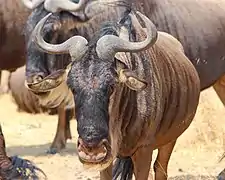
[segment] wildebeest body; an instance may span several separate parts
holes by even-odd
[[[131,69],[134,70],[137,76],[145,80],[148,84],[146,89],[138,93],[121,84],[115,86],[113,93],[110,98],[109,103],[109,126],[112,154],[121,157],[131,157],[134,164],[134,172],[137,179],[147,179],[149,171],[152,150],[160,148],[176,140],[190,124],[195,114],[198,103],[200,84],[198,76],[192,64],[185,56],[180,48],[177,48],[180,44],[167,36],[160,34],[156,43],[151,49],[136,54],[127,54],[125,59],[121,60]],[[105,104],[109,96],[97,96],[100,93],[84,82],[94,82],[95,75],[101,81],[101,67],[108,68],[107,63],[92,58],[93,51],[90,55],[82,58],[81,62],[74,62],[71,71],[68,76],[68,81],[72,90],[75,92],[75,102],[78,126],[78,133],[84,142],[90,142],[92,132],[94,138],[99,131],[97,127],[100,123],[102,128],[105,121],[100,121],[101,117],[106,117],[102,113],[101,108],[108,108]],[[167,173],[167,167],[164,163],[162,167],[156,170],[156,178],[162,174],[162,168],[164,171],[164,177]],[[98,116],[91,121],[89,114],[96,114],[98,111]],[[162,156],[157,158],[158,163],[163,162]],[[87,108],[92,104],[96,104],[96,108]],[[88,125],[90,125],[90,131],[85,131]],[[147,153],[142,152],[142,148],[146,148]],[[103,137],[100,133],[97,137]],[[86,132],[88,136],[82,135]],[[93,143],[97,142],[93,138]],[[96,126],[91,123],[95,122]],[[94,126],[97,131],[93,130]],[[82,98],[82,102],[78,99]],[[163,151],[165,153],[172,153]],[[89,147],[86,143],[85,146]]]
[[[225,25],[225,1],[221,0],[217,1],[205,0],[200,1],[198,0],[192,0],[188,1],[182,0],[177,0],[173,1],[167,0],[150,0],[149,3],[143,4],[136,2],[135,6],[145,12],[148,12],[147,15],[153,22],[157,27],[158,30],[167,32],[171,34],[175,37],[182,43],[185,52],[188,57],[194,65],[198,72],[201,80],[201,89],[204,89],[212,85],[218,79],[224,74],[225,70],[225,33],[224,29]]]
[[[190,62],[182,53],[181,49],[174,48],[174,44],[179,42],[172,40],[159,33],[158,39],[153,47],[147,51],[138,53],[135,57],[136,66],[133,66],[129,61],[131,69],[135,69],[138,76],[148,81],[148,88],[142,92],[137,93],[130,91],[124,87],[123,88],[119,87],[112,98],[110,117],[110,126],[119,128],[113,132],[112,131],[113,137],[117,137],[117,134],[121,132],[122,140],[120,143],[120,155],[127,156],[131,156],[137,149],[137,144],[147,145],[151,145],[156,148],[168,143],[172,139],[176,139],[189,125],[193,119],[198,102],[199,90],[198,81],[198,77]],[[146,142],[146,137],[149,137],[149,139]],[[121,127],[119,127],[120,122],[122,122]],[[156,139],[151,139],[154,135]]]
[[[17,68],[25,64],[25,49],[24,30],[24,26],[25,24],[30,11],[24,6],[20,0],[1,0],[0,3],[0,70],[5,70],[13,71]],[[9,72],[4,78],[6,79],[1,79],[1,85],[0,89],[1,93],[5,93],[9,90],[8,86],[9,78]],[[6,71],[5,72],[2,73],[6,73]]]
[[[20,0],[1,0],[0,3],[0,59],[1,57],[0,64],[0,68],[3,69],[10,70],[14,70],[19,67],[25,64],[25,51],[24,26],[25,24],[30,11],[22,4]]]

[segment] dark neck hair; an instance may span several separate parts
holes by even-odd
[[[118,33],[121,27],[124,26],[127,28],[129,34],[133,36],[129,37],[132,39],[135,39],[135,35],[134,37],[135,32],[132,26],[132,24],[131,19],[129,15],[132,11],[131,5],[130,7],[129,5],[127,9],[119,20],[118,18],[118,21],[109,21],[102,23],[101,27],[100,28],[89,42],[88,45],[90,47],[91,47],[95,46],[98,40],[102,37],[106,35],[112,35],[119,36],[119,34]]]

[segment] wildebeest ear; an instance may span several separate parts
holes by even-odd
[[[147,82],[138,78],[136,74],[132,71],[128,69],[121,69],[119,72],[119,81],[126,84],[126,86],[127,86],[131,89],[135,91],[140,91],[146,88],[147,86]]]
[[[117,58],[115,58],[115,63],[116,71],[118,72],[122,69],[127,69],[128,68],[126,64]]]

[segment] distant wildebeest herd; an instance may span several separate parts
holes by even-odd
[[[225,0],[216,1],[196,0],[80,0],[0,0],[0,67],[2,71],[1,86],[2,94],[10,89],[12,96],[20,111],[31,113],[41,113],[58,114],[58,126],[54,140],[48,152],[57,153],[66,146],[66,140],[71,138],[70,121],[74,116],[77,121],[77,129],[78,133],[77,148],[79,160],[84,165],[100,171],[100,180],[131,180],[133,175],[138,180],[148,180],[153,150],[158,149],[158,154],[154,166],[155,180],[163,180],[168,178],[167,169],[170,157],[177,139],[189,126],[195,115],[199,100],[200,91],[212,86],[225,106]],[[0,125],[0,179],[38,179],[38,171],[45,173],[29,161],[15,156],[9,158],[6,154],[3,132]],[[225,179],[222,172],[217,179]]]

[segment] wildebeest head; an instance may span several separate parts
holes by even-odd
[[[122,86],[126,88],[127,87],[132,90],[137,91],[144,89],[147,85],[145,81],[138,78],[136,74],[123,62],[115,57],[116,53],[121,52],[136,52],[144,50],[154,44],[157,38],[157,30],[153,23],[145,16],[138,12],[139,15],[144,22],[146,27],[145,31],[147,36],[145,40],[141,42],[130,42],[129,38],[131,37],[131,26],[134,22],[138,22],[136,16],[132,13],[115,25],[110,24],[102,28],[97,38],[94,38],[88,43],[84,37],[79,36],[75,36],[60,44],[50,44],[44,41],[40,34],[43,25],[49,15],[42,19],[38,24],[34,30],[35,38],[36,43],[45,51],[49,53],[69,53],[73,61],[73,62],[68,73],[67,82],[74,95],[75,106],[76,110],[76,116],[79,136],[78,141],[78,154],[81,162],[85,165],[89,165],[99,169],[104,169],[111,163],[113,158],[111,149],[109,128],[110,114],[109,116],[110,103],[115,97],[115,92]]]

